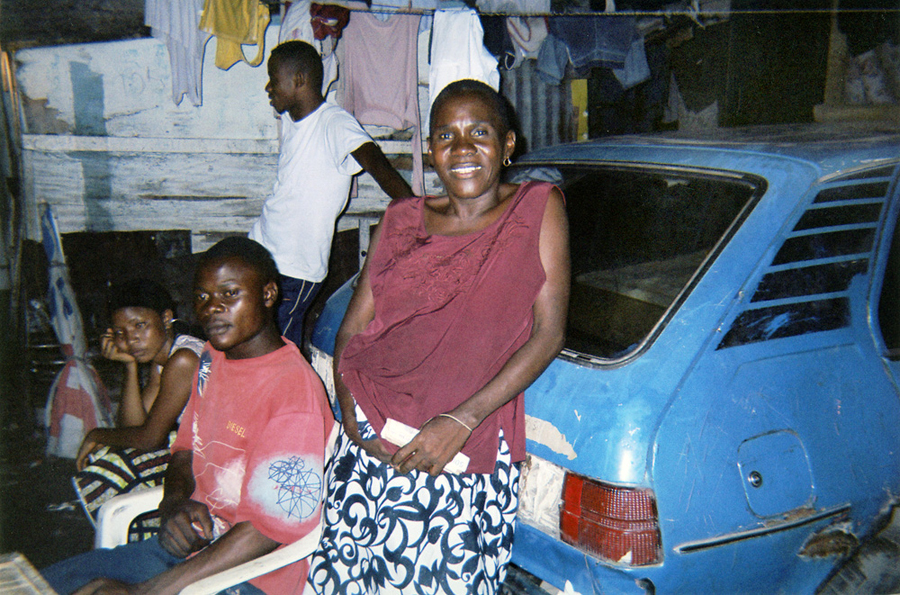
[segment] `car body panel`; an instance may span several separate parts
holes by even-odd
[[[525,393],[527,414],[551,423],[572,444],[576,454],[583,452],[589,455],[569,461],[534,444],[534,453],[583,475],[634,485],[648,485],[646,476],[649,438],[655,430],[661,411],[715,330],[746,279],[746,268],[753,266],[772,245],[772,239],[749,232],[754,226],[767,227],[774,221],[784,220],[793,209],[787,200],[767,200],[757,204],[745,223],[717,260],[736,263],[731,266],[717,266],[713,263],[667,326],[682,329],[680,333],[663,333],[638,357],[624,365],[600,366],[604,372],[598,375],[594,369],[558,358]],[[800,175],[778,160],[771,160],[753,171],[765,175],[773,189],[807,185],[819,173],[810,167]],[[695,155],[687,159],[682,149],[662,156],[670,162],[678,159],[693,167],[704,160]],[[734,161],[715,155],[710,161],[721,165],[734,165]],[[593,422],[589,425],[580,423],[579,417],[589,411]],[[555,390],[555,386],[566,386],[565,395]],[[596,433],[596,427],[608,428],[601,436]],[[625,154],[623,161],[638,157]]]
[[[577,592],[812,592],[839,562],[840,548],[810,548],[836,534],[853,540],[870,534],[900,493],[900,363],[888,357],[876,320],[881,281],[900,207],[897,180],[900,157],[900,136],[876,130],[861,138],[856,132],[801,128],[719,131],[705,139],[625,137],[548,148],[523,157],[516,166],[539,176],[557,166],[643,167],[675,172],[690,171],[750,181],[759,190],[644,340],[620,356],[605,359],[565,350],[525,392],[528,453],[564,470],[613,484],[653,489],[662,544],[660,562],[646,566],[602,560],[560,540],[558,533],[519,522],[512,562],[561,589],[568,580]],[[333,337],[350,295],[346,286],[331,301],[316,326],[312,344],[332,354]]]

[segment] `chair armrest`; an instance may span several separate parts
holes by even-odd
[[[181,590],[179,595],[212,595],[220,592],[231,586],[242,583],[308,557],[315,551],[322,533],[324,515],[315,529],[302,538],[296,541],[257,558],[195,582]]]
[[[104,503],[98,511],[97,518],[94,548],[111,548],[128,543],[128,529],[134,518],[140,514],[157,509],[163,495],[163,486],[128,493],[117,496]]]

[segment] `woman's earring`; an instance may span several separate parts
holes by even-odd
[[[509,157],[510,156],[508,156],[504,158],[503,162],[502,162],[504,167],[508,167],[511,166],[511,161]]]

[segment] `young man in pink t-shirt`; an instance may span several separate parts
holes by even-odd
[[[281,338],[272,314],[277,302],[277,269],[268,251],[253,240],[235,237],[223,240],[201,256],[195,278],[194,308],[210,342],[200,357],[200,365],[172,452],[160,508],[162,522],[159,537],[109,550],[95,550],[44,569],[44,576],[59,593],[175,593],[195,581],[253,559],[300,538],[316,528],[324,492],[323,477],[326,438],[334,422],[322,384],[294,344]],[[237,586],[229,593],[290,593],[302,591],[309,563],[304,560]]]

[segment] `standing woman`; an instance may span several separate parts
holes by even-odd
[[[136,279],[118,283],[111,288],[107,302],[112,325],[101,337],[101,352],[104,358],[121,363],[125,372],[116,428],[94,428],[84,438],[76,460],[77,473],[72,483],[89,517],[93,519],[100,506],[113,496],[136,489],[160,485],[169,459],[168,441],[189,398],[193,375],[199,364],[199,354],[205,345],[201,339],[176,331],[175,304],[167,290],[154,280]]]
[[[562,193],[549,183],[529,182],[520,185],[501,183],[501,174],[516,146],[505,101],[486,84],[465,79],[448,85],[435,100],[430,115],[429,155],[448,195],[394,200],[384,214],[336,340],[334,369],[343,427],[329,480],[329,503],[323,540],[312,561],[309,581],[321,593],[378,593],[381,585],[390,593],[496,593],[504,579],[510,557],[517,504],[518,464],[525,456],[523,392],[544,370],[563,347],[569,291],[568,231]],[[394,446],[379,437],[388,418],[421,430],[409,443]],[[459,451],[470,458],[465,473],[446,473],[443,468]]]

